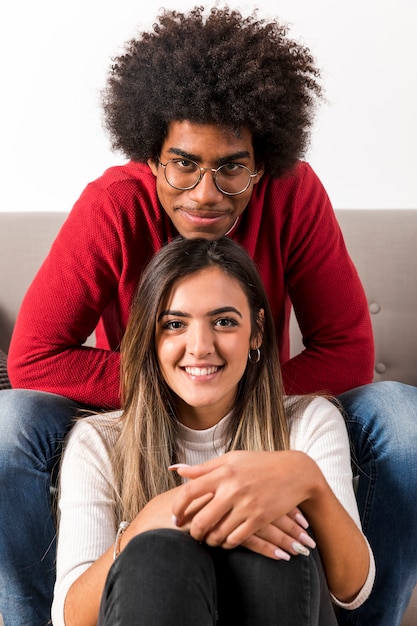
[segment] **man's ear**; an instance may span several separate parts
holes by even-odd
[[[154,176],[157,177],[158,169],[158,163],[157,161],[152,159],[148,159],[147,162]]]
[[[250,345],[251,349],[255,350],[261,347],[263,341],[264,319],[264,309],[259,309],[258,316],[256,321],[257,331],[251,341]]]
[[[258,183],[262,177],[264,173],[264,167],[262,163],[256,165],[256,169],[257,175],[253,180],[254,180],[254,184]]]

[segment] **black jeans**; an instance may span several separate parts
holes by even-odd
[[[197,542],[182,531],[164,529],[142,533],[131,540],[111,568],[106,583],[100,609],[99,626],[316,626],[336,626],[336,619],[318,553],[315,549],[309,556],[293,556],[289,562],[275,561],[242,548],[231,550],[212,548]]]

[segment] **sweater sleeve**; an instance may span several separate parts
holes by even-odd
[[[66,596],[70,587],[89,566],[93,563],[114,543],[116,531],[116,522],[114,516],[114,493],[111,467],[107,449],[116,439],[116,429],[111,427],[119,413],[115,413],[81,420],[76,423],[69,436],[63,457],[60,480],[59,523],[57,557],[57,572],[52,609],[52,621],[55,626],[64,626],[64,605]],[[100,430],[105,429],[106,444],[95,425],[100,419]]]
[[[89,184],[70,213],[53,244],[49,253],[30,286],[21,305],[14,330],[9,352],[9,374],[13,387],[35,389],[65,396],[85,405],[109,409],[119,408],[119,379],[120,357],[115,340],[112,346],[103,341],[100,347],[82,345],[96,329],[104,313],[117,303],[119,282],[123,271],[122,248],[118,218],[119,213],[113,205],[110,195],[96,184]],[[113,315],[115,328],[120,328],[120,316]]]
[[[312,401],[302,415],[292,417],[290,424],[290,447],[304,452],[314,460],[320,468],[330,487],[339,501],[360,530],[361,526],[353,485],[353,478],[351,466],[350,445],[344,420],[340,412],[330,401],[318,397]],[[365,601],[371,592],[375,577],[375,562],[371,548],[367,542],[370,560],[370,565],[367,579],[356,597],[349,603],[342,603],[333,597],[335,603],[349,610],[355,609]]]
[[[360,278],[347,250],[342,233],[325,189],[316,175],[307,164],[301,164],[298,172],[299,180],[291,205],[290,214],[282,234],[282,255],[285,263],[284,272],[288,292],[302,335],[304,351],[283,363],[283,377],[286,390],[289,394],[325,392],[335,395],[352,388],[372,382],[374,361],[374,350],[372,329],[366,296]]]

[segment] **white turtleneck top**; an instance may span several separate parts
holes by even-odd
[[[86,417],[76,423],[67,440],[63,457],[61,477],[60,516],[57,557],[57,575],[52,612],[53,626],[65,626],[63,611],[66,594],[75,580],[114,543],[118,524],[114,514],[114,483],[108,451],[115,442],[120,429],[119,412]],[[360,529],[360,521],[353,486],[349,442],[343,417],[334,405],[324,398],[316,398],[306,408],[301,416],[293,417],[290,422],[290,448],[305,452],[317,463],[335,494]],[[180,434],[184,449],[184,462],[192,465],[204,462],[224,453],[224,440],[222,435],[227,424],[227,416],[215,426],[206,430],[194,430],[180,424]],[[372,553],[369,547],[371,565],[366,583],[354,600],[347,604],[333,600],[339,605],[349,609],[357,608],[365,601],[371,591],[375,575],[375,566]]]

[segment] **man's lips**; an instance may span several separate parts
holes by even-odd
[[[187,217],[188,219],[195,220],[212,220],[219,219],[230,216],[230,211],[200,210],[202,209],[191,209],[183,207],[178,207],[176,210]]]

